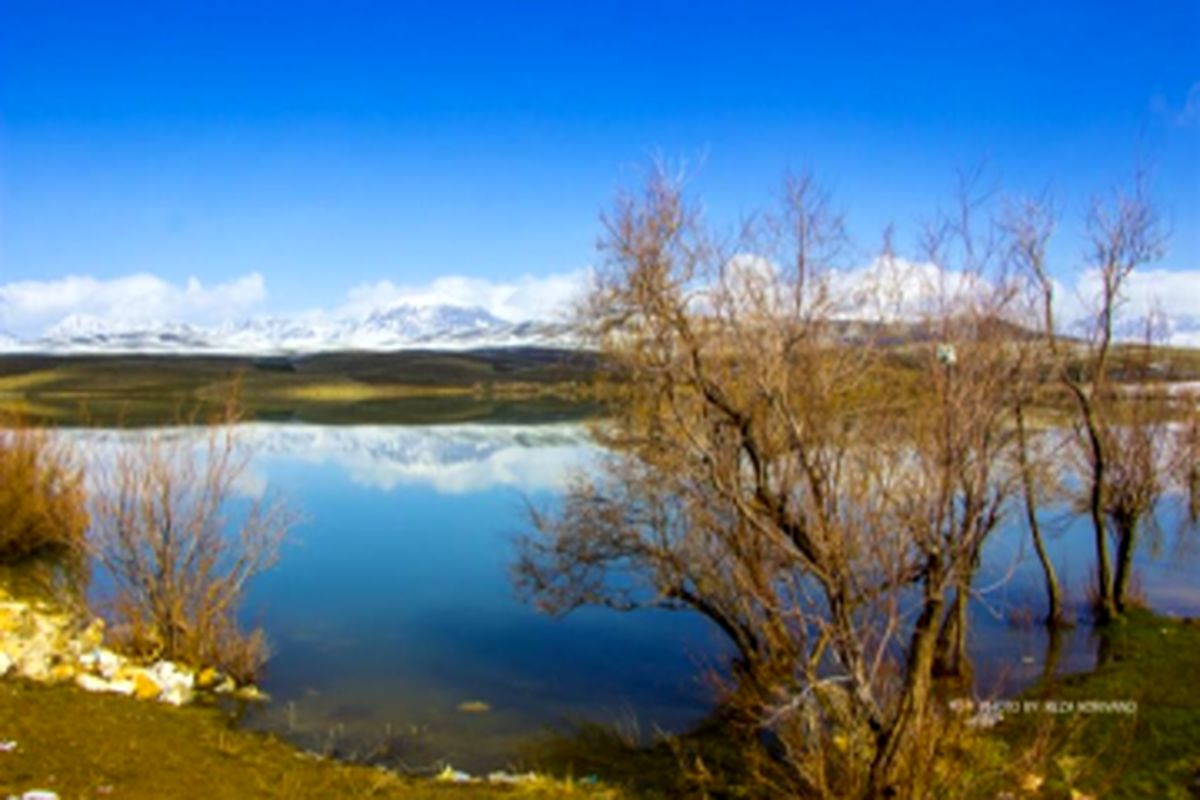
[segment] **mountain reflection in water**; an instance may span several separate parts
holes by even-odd
[[[305,517],[275,569],[257,578],[246,599],[244,621],[265,628],[274,651],[263,685],[274,701],[247,714],[246,724],[279,732],[312,749],[415,767],[443,760],[472,771],[507,766],[540,731],[586,721],[617,725],[629,734],[683,729],[698,722],[713,707],[708,677],[728,652],[714,628],[695,615],[661,612],[626,614],[584,608],[562,619],[548,618],[515,596],[509,572],[514,557],[513,536],[527,528],[527,503],[552,504],[574,471],[590,469],[601,453],[581,424],[466,424],[415,426],[330,426],[254,423],[239,426],[240,439],[254,455],[237,489],[245,496],[282,493]],[[1001,530],[986,546],[978,585],[992,587],[974,606],[970,642],[978,688],[988,697],[1009,693],[1037,679],[1045,670],[1049,641],[1041,627],[1013,625],[1014,608],[1037,617],[1041,606],[1040,572],[1019,526]],[[1159,611],[1200,614],[1200,596],[1189,577],[1197,564],[1195,543],[1165,537],[1143,549],[1137,562],[1147,600]],[[1049,528],[1052,554],[1072,596],[1082,598],[1092,559],[1090,535],[1071,516],[1059,514]],[[154,433],[204,440],[204,428],[125,431],[85,429],[63,431],[90,459],[107,459],[117,449]],[[1058,671],[1087,670],[1095,661],[1095,645],[1086,625],[1067,632],[1054,657]]]

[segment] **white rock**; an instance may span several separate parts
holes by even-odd
[[[176,684],[164,689],[159,698],[160,701],[176,706],[180,706],[189,703],[192,699],[193,692],[191,688]]]
[[[148,675],[163,688],[158,700],[177,706],[190,702],[193,696],[193,690],[195,679],[193,674],[168,661],[158,661],[147,670]]]
[[[134,681],[124,680],[115,680],[111,681],[88,673],[80,673],[75,678],[76,684],[85,691],[94,692],[106,692],[127,695],[133,695],[135,688]]]
[[[96,654],[96,668],[103,677],[111,680],[116,674],[122,663],[121,658],[111,651],[103,648],[99,648],[93,652]]]
[[[7,674],[13,665],[12,659],[6,651],[0,649],[0,678]]]
[[[106,680],[88,673],[81,673],[76,676],[76,684],[85,691],[94,692],[103,692],[110,691],[110,684]]]
[[[194,685],[194,675],[188,671],[180,669],[177,665],[169,661],[158,661],[148,669],[150,674],[164,689],[178,686],[191,690]]]
[[[35,789],[27,791],[21,795],[20,800],[59,800],[59,795],[53,791],[40,789]]]
[[[50,667],[50,653],[40,642],[36,642],[19,656],[16,666],[19,673],[26,678],[37,681],[43,681],[49,679]]]

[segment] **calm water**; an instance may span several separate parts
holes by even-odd
[[[556,621],[538,613],[515,597],[508,571],[513,559],[512,537],[525,526],[525,500],[551,502],[571,468],[584,467],[595,454],[581,427],[568,425],[521,427],[477,426],[258,429],[262,454],[254,464],[254,481],[289,495],[308,517],[277,569],[261,578],[248,596],[248,614],[267,629],[275,650],[264,686],[276,701],[254,724],[295,731],[310,739],[348,737],[342,748],[360,751],[390,736],[393,755],[414,765],[440,758],[473,770],[505,765],[525,738],[541,729],[583,719],[679,729],[697,720],[708,701],[694,666],[718,644],[713,633],[698,619],[666,614],[620,615],[591,610]],[[487,713],[463,713],[458,706],[473,701],[487,703]]]
[[[274,649],[263,686],[274,702],[249,714],[247,724],[280,732],[308,747],[362,757],[374,751],[383,761],[416,768],[441,760],[475,771],[510,765],[532,736],[586,720],[617,725],[626,732],[681,730],[700,719],[712,704],[703,673],[719,662],[724,648],[715,630],[698,617],[682,614],[583,610],[559,620],[541,615],[515,596],[509,573],[514,557],[512,537],[525,528],[525,500],[552,504],[572,469],[586,468],[598,453],[579,425],[316,426],[253,424],[242,430],[257,454],[238,488],[244,496],[281,492],[306,516],[277,567],[254,582],[245,607],[246,622],[264,626]],[[1044,668],[1046,636],[1036,625],[1025,629],[1009,621],[1013,609],[1040,610],[1039,572],[1030,547],[1014,528],[994,538],[987,548],[979,584],[990,588],[976,604],[971,634],[980,690],[991,695],[1012,691],[1038,678]],[[1198,558],[1190,541],[1169,537],[1139,553],[1139,575],[1152,606],[1173,613],[1200,614],[1200,595],[1193,584]],[[1053,556],[1072,596],[1082,598],[1093,560],[1087,529],[1066,517],[1048,515]],[[1086,627],[1079,627],[1064,640],[1059,670],[1087,669],[1093,662],[1094,644]],[[74,432],[94,454],[139,433]],[[491,710],[472,714],[458,709],[465,702],[485,702]]]

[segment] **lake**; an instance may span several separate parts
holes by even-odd
[[[514,536],[527,529],[526,503],[552,504],[573,470],[587,469],[599,454],[581,423],[339,426],[255,423],[241,426],[241,437],[256,453],[237,487],[243,497],[280,493],[305,516],[274,569],[255,580],[245,601],[244,621],[265,627],[273,650],[262,685],[273,702],[247,712],[244,724],[277,732],[311,749],[418,770],[443,761],[475,772],[513,764],[545,730],[565,731],[583,721],[615,725],[627,735],[650,736],[657,730],[680,731],[702,719],[713,703],[706,674],[719,667],[726,649],[714,627],[694,615],[662,612],[621,613],[586,608],[559,620],[545,616],[516,596],[510,576]],[[1040,571],[1022,531],[1015,526],[996,535],[985,550],[970,638],[980,692],[998,697],[1035,681],[1044,669],[1047,634],[1038,626],[1013,624],[1014,611],[1041,609]],[[1194,585],[1196,547],[1167,535],[1146,545],[1138,555],[1138,573],[1148,602],[1161,612],[1200,614],[1200,593]],[[1052,553],[1072,598],[1083,597],[1093,558],[1090,534],[1079,521],[1062,512],[1047,515]],[[1083,670],[1094,664],[1095,644],[1083,625],[1065,634],[1058,670]],[[95,457],[147,432],[64,431]]]

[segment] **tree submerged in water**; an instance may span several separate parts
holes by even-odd
[[[1027,328],[1037,289],[1016,268],[1012,231],[979,214],[986,200],[970,174],[961,182],[954,211],[925,227],[919,266],[894,256],[889,240],[869,271],[851,277],[841,266],[847,238],[829,199],[808,176],[787,180],[779,212],[761,216],[725,240],[713,234],[676,179],[658,169],[639,194],[623,196],[605,222],[604,263],[579,313],[584,329],[611,369],[609,416],[594,431],[609,453],[596,475],[577,474],[559,510],[533,513],[534,532],[523,539],[516,572],[519,588],[553,614],[592,604],[623,610],[651,607],[692,610],[711,620],[737,650],[724,703],[741,722],[759,788],[798,796],[915,796],[962,791],[969,776],[946,766],[963,752],[947,744],[961,732],[960,721],[933,699],[936,676],[970,677],[966,653],[967,605],[984,543],[1022,498],[1036,520],[1032,434],[1024,414],[1046,372],[1047,354]]]

